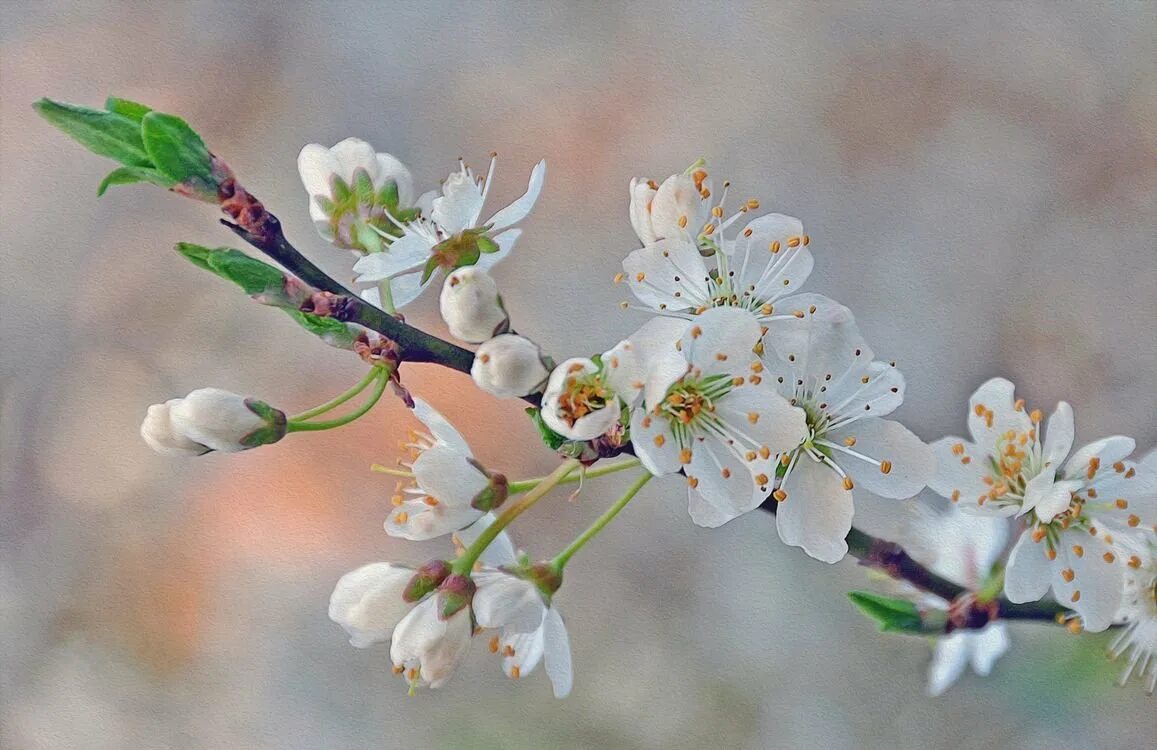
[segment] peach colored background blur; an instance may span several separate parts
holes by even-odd
[[[679,482],[657,482],[571,566],[560,600],[572,632],[577,678],[573,697],[555,702],[541,673],[512,685],[478,648],[447,690],[410,697],[389,673],[386,649],[353,650],[325,612],[337,576],[362,562],[392,557],[420,561],[433,551],[389,540],[381,529],[391,485],[367,472],[371,461],[390,462],[410,419],[392,399],[351,429],[290,439],[248,454],[181,461],[152,455],[136,434],[145,406],[208,384],[252,394],[295,412],[338,393],[359,376],[359,361],[316,341],[172,253],[175,240],[235,245],[210,208],[146,187],[117,187],[98,202],[93,192],[109,167],[39,121],[29,104],[42,95],[96,105],[110,92],[184,115],[282,219],[291,238],[343,279],[351,261],[315,237],[294,163],[300,146],[358,135],[406,160],[424,186],[444,177],[461,153],[479,164],[492,149],[501,154],[495,198],[514,197],[535,159],[548,159],[547,188],[513,257],[496,273],[517,326],[559,358],[603,349],[642,320],[616,307],[624,291],[609,282],[634,240],[625,214],[628,178],[677,172],[700,155],[766,208],[802,216],[813,240],[818,268],[807,286],[851,305],[880,356],[898,359],[910,382],[901,417],[927,440],[962,428],[966,395],[985,378],[1002,372],[1038,405],[1072,401],[1082,438],[1129,433],[1145,451],[1157,441],[1157,42],[1157,5],[1149,2],[775,2],[758,5],[621,3],[0,2],[0,6],[0,252],[3,265],[0,562],[0,745],[6,748],[707,747],[1140,747],[1153,739],[1153,701],[1111,685],[1118,670],[1099,656],[1105,638],[1076,639],[1053,627],[1014,627],[1015,649],[986,681],[969,676],[938,701],[922,696],[929,649],[918,640],[879,636],[842,595],[868,584],[852,560],[829,568],[779,544],[771,518],[756,513],[714,532],[691,526]],[[405,372],[410,386],[454,418],[484,460],[518,478],[554,465],[517,403],[479,397],[462,377],[416,366]],[[580,501],[544,503],[515,533],[535,555],[553,554],[622,488],[614,478],[591,485]],[[412,321],[440,330],[433,293],[407,312]]]

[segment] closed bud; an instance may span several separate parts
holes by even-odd
[[[529,566],[526,570],[525,575],[526,579],[534,583],[548,603],[552,595],[561,587],[563,580],[562,571],[550,562],[540,562]]]
[[[468,575],[456,574],[450,574],[442,583],[438,590],[439,602],[439,617],[443,620],[448,620],[470,604],[477,587],[473,580]]]
[[[170,402],[169,415],[172,427],[186,438],[214,450],[224,452],[237,452],[280,440],[286,433],[286,418],[284,413],[261,401],[247,398],[221,389],[205,388],[194,391],[184,398]]]
[[[150,448],[163,455],[172,456],[197,456],[209,452],[210,448],[191,439],[174,427],[171,420],[171,408],[182,400],[172,399],[162,404],[154,404],[149,407],[140,428],[140,434]]]
[[[485,270],[476,266],[467,266],[458,269],[449,274],[443,286],[440,298],[440,308],[442,316],[453,336],[468,343],[481,343],[509,329],[509,318],[504,308],[496,282]]]
[[[549,374],[538,346],[527,338],[514,334],[502,334],[483,343],[476,352],[471,372],[474,381],[481,389],[501,398],[513,398],[525,396],[539,389]]]
[[[401,597],[406,601],[412,603],[419,601],[432,591],[440,586],[451,573],[451,566],[446,560],[433,560],[419,567],[404,589]]]

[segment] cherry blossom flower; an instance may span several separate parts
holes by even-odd
[[[662,239],[694,237],[693,233],[703,226],[711,210],[711,180],[701,161],[695,164],[682,174],[670,176],[660,184],[648,178],[633,178],[630,183],[629,192],[630,196],[629,213],[631,224],[641,242],[646,246]]]
[[[717,308],[703,313],[668,351],[656,353],[648,363],[644,392],[644,407],[633,411],[630,432],[637,455],[647,469],[657,476],[685,471],[689,487],[689,511],[696,524],[716,527],[759,506],[771,489],[778,455],[800,443],[807,434],[803,410],[790,406],[760,374],[764,368],[753,350],[762,334],[758,322],[746,312],[732,308]]]
[[[1108,628],[1121,602],[1126,566],[1113,546],[1114,536],[1153,523],[1157,502],[1157,476],[1127,460],[1135,447],[1132,438],[1115,436],[1098,440],[1072,452],[1074,425],[1072,408],[1061,401],[1041,432],[1042,413],[1025,409],[1024,400],[1014,399],[1014,385],[997,377],[981,385],[971,398],[969,416],[970,441],[949,436],[933,444],[939,466],[930,488],[975,513],[1022,517],[1027,526],[1010,554],[1004,590],[1009,600],[1019,603],[1039,600],[1051,589],[1058,601],[1081,616],[1085,629],[1095,632]]]
[[[431,539],[461,530],[477,521],[484,513],[500,504],[505,498],[506,481],[504,477],[487,472],[473,456],[468,444],[458,431],[440,414],[421,398],[414,398],[413,414],[423,423],[428,433],[412,431],[407,447],[410,461],[401,463],[413,476],[407,484],[399,487],[392,497],[393,508],[385,523],[385,531],[392,536],[418,541]]]
[[[766,338],[762,377],[775,384],[782,396],[806,414],[806,429],[798,442],[786,449],[773,497],[778,500],[777,529],[786,544],[802,547],[811,557],[827,562],[838,562],[848,552],[845,539],[854,518],[853,489],[859,487],[883,498],[900,499],[916,496],[934,473],[932,450],[902,424],[884,418],[903,402],[905,380],[893,363],[875,361],[847,309],[834,303],[825,314],[811,306],[803,317],[770,322]]]
[[[483,222],[480,217],[490,189],[496,158],[492,157],[490,168],[483,180],[464,163],[443,182],[440,196],[418,201],[425,215],[410,221],[396,221],[401,236],[393,240],[386,252],[372,253],[360,259],[354,266],[358,283],[376,283],[389,279],[394,307],[399,308],[415,299],[425,288],[437,270],[448,270],[473,265],[488,270],[508,255],[522,231],[511,227],[527,216],[537,200],[543,184],[546,168],[545,161],[539,161],[531,171],[527,192]]]
[[[917,517],[910,523],[903,534],[906,549],[913,558],[937,574],[975,593],[982,588],[1004,551],[1010,536],[1010,521],[1004,518],[975,516],[954,508],[946,513],[939,513],[920,506]],[[1009,648],[1010,641],[1006,624],[998,621],[989,623],[981,630],[962,630],[937,638],[929,671],[927,689],[930,695],[939,696],[957,680],[969,664],[977,675],[987,676],[995,663]],[[947,603],[937,597],[923,594],[918,601],[921,605],[947,610]]]
[[[310,215],[321,237],[340,246],[363,251],[367,251],[356,225],[375,226],[390,226],[384,218],[387,211],[398,213],[399,206],[412,206],[414,201],[413,182],[410,171],[395,157],[387,153],[375,153],[373,147],[365,141],[357,138],[348,138],[328,148],[320,144],[307,144],[298,156],[298,168],[301,179],[310,198],[309,205]],[[358,189],[363,174],[369,191]]]
[[[1134,676],[1145,685],[1150,696],[1157,688],[1157,536],[1150,529],[1134,535],[1122,535],[1116,546],[1126,566],[1122,604],[1113,620],[1124,627],[1110,645],[1109,652],[1112,658],[1126,657],[1126,664],[1119,682],[1124,685]]]

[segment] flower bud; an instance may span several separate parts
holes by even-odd
[[[501,506],[509,496],[509,483],[505,475],[496,472],[487,474],[489,481],[488,485],[471,500],[471,507],[482,512],[489,512]]]
[[[420,600],[440,585],[451,574],[451,566],[446,560],[433,560],[419,567],[413,576],[406,585],[401,597],[407,602],[413,603]]]
[[[174,428],[171,419],[171,408],[182,399],[172,399],[162,404],[154,404],[149,407],[139,432],[150,448],[160,454],[170,456],[197,456],[209,452],[211,449],[193,440]]]
[[[182,435],[213,450],[224,452],[236,452],[278,441],[286,434],[286,418],[284,413],[261,401],[246,398],[221,389],[205,388],[196,390],[170,406],[170,418],[173,428]]]
[[[537,390],[549,375],[538,346],[527,338],[514,334],[502,334],[483,343],[477,350],[470,374],[481,389],[501,398],[513,398],[525,396]]]
[[[476,266],[466,266],[450,273],[443,286],[440,298],[440,308],[442,316],[453,336],[468,343],[481,343],[509,329],[509,318],[504,308],[496,282],[485,270]]]

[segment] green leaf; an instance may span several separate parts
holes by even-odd
[[[155,170],[141,167],[120,167],[109,173],[102,181],[98,187],[97,192],[98,197],[102,196],[110,186],[147,182],[169,189],[173,187],[176,183]]]
[[[129,100],[111,96],[107,98],[105,106],[108,111],[121,115],[140,122],[144,116],[153,110],[148,106]]]
[[[849,597],[862,613],[877,623],[881,632],[909,632],[918,633],[923,632],[922,620],[916,606],[910,601],[883,596],[870,591],[855,591],[848,593]]]
[[[45,98],[35,103],[34,107],[42,117],[93,153],[110,158],[126,166],[141,167],[151,167],[153,163],[143,143],[140,123],[132,118],[115,112],[105,112],[75,105],[56,102]]]
[[[176,250],[193,263],[204,270],[213,271],[208,260],[209,256],[216,252],[221,251],[190,243],[181,242],[176,244]]]
[[[546,424],[542,418],[540,409],[536,407],[528,407],[525,411],[531,418],[538,430],[541,437],[545,444],[553,450],[557,451],[568,441],[565,437],[555,432]]]
[[[144,115],[140,125],[144,146],[156,169],[176,182],[189,184],[196,188],[215,188],[212,172],[211,157],[200,136],[182,119],[173,115],[153,111]]]
[[[237,284],[248,294],[253,295],[281,289],[285,282],[285,275],[277,269],[238,250],[226,247],[218,248],[208,248],[190,243],[178,243],[176,249],[189,260],[200,267]]]
[[[351,349],[356,341],[355,329],[349,325],[338,320],[290,308],[284,308],[285,312],[306,330],[322,339],[327,343],[338,348]]]

